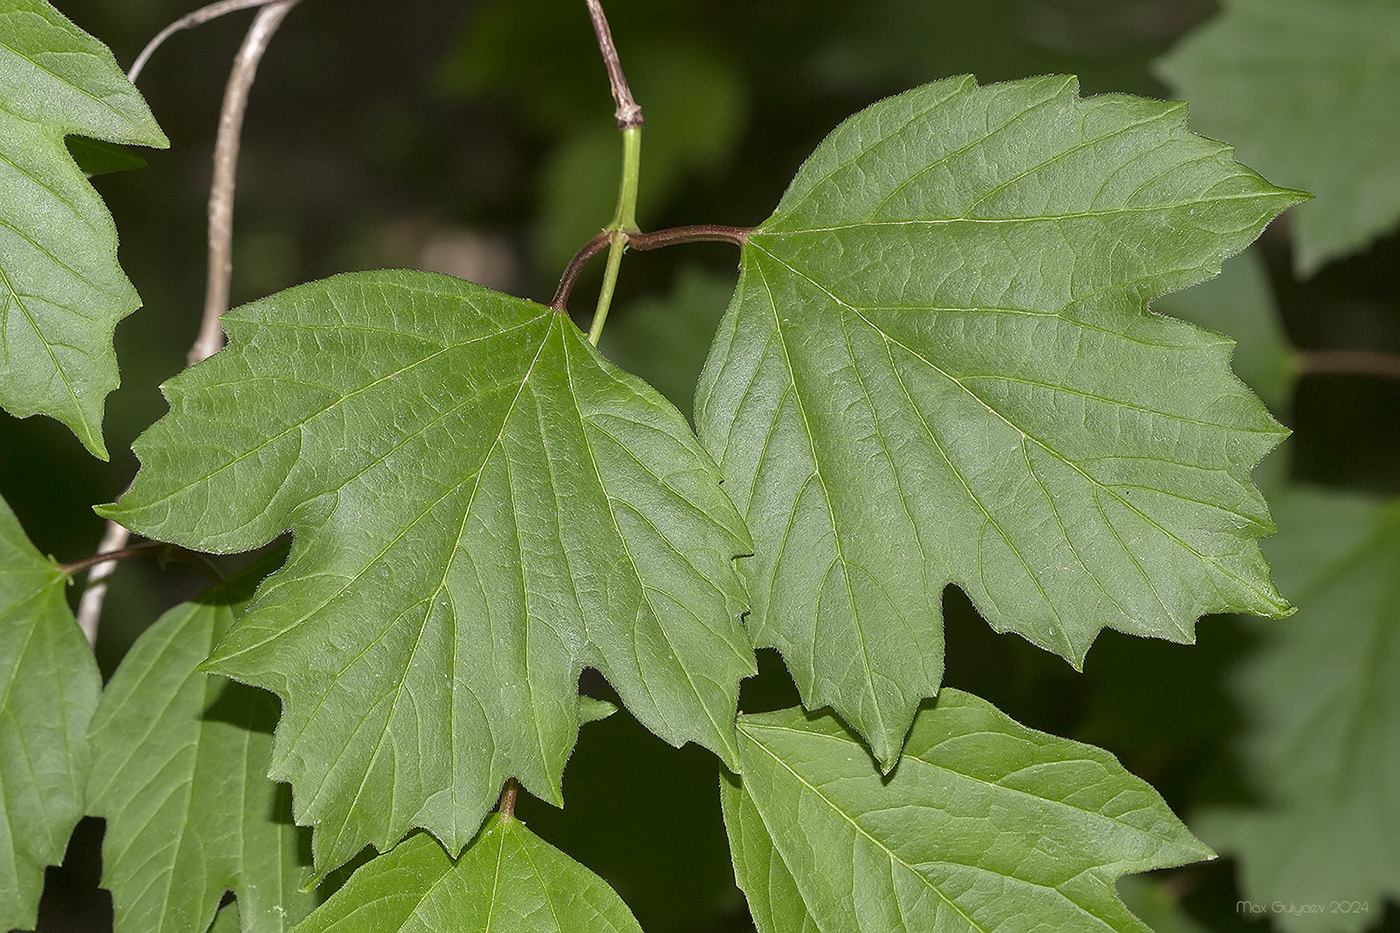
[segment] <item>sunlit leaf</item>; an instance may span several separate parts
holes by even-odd
[[[1189,642],[1200,614],[1232,609],[1277,616],[1289,610],[1270,582],[1256,540],[1274,529],[1248,471],[1285,433],[1228,369],[1231,342],[1145,310],[1149,298],[1206,279],[1300,194],[1275,188],[1233,160],[1227,147],[1188,134],[1184,106],[1116,95],[1080,99],[1073,78],[1048,77],[979,88],[970,78],[949,79],[883,101],[843,123],[804,164],[773,216],[748,236],[737,292],[718,334],[697,394],[697,425],[754,537],[755,555],[745,565],[754,606],[747,623],[755,645],[780,648],[810,709],[830,705],[870,742],[883,767],[892,767],[919,700],[937,693],[943,672],[942,589],[956,582],[996,630],[1012,630],[1079,665],[1101,628]]]
[[[107,819],[103,848],[103,886],[112,892],[117,932],[159,933],[207,929],[226,890],[236,893],[242,930],[272,933],[289,929],[315,905],[314,897],[298,890],[309,876],[307,831],[292,824],[290,790],[267,779],[279,703],[270,694],[197,669],[242,609],[254,585],[274,564],[262,561],[240,577],[166,613],[136,641],[105,689],[91,727],[93,767],[89,788],[89,812]]]
[[[87,730],[102,682],[93,656],[66,603],[64,573],[31,545],[6,502],[0,498],[0,929],[33,929],[46,866],[61,862],[72,830],[82,816],[89,761]]]
[[[1295,210],[1296,254],[1299,271],[1307,276],[1328,262],[1361,249],[1400,221],[1400,61],[1396,37],[1400,35],[1400,5],[1391,0],[1225,0],[1222,14],[1192,34],[1158,65],[1165,79],[1190,102],[1192,126],[1203,133],[1233,142],[1244,160],[1277,181],[1311,190],[1318,199]]]
[[[131,491],[108,514],[151,536],[217,552],[252,548],[291,528],[297,534],[291,557],[217,649],[211,669],[276,692],[285,702],[271,774],[294,784],[297,821],[315,825],[316,868],[329,871],[369,842],[384,850],[415,825],[430,829],[454,853],[467,844],[510,775],[539,797],[561,805],[559,782],[579,725],[578,676],[585,665],[602,671],[640,722],[674,745],[695,740],[734,763],[733,717],[740,678],[753,672],[753,658],[739,620],[744,601],[732,558],[749,550],[748,534],[719,485],[719,475],[678,412],[645,384],[606,363],[566,318],[541,306],[428,272],[352,274],[295,288],[225,315],[232,346],[166,386],[173,411],[135,445],[144,465]]]
[[[358,870],[346,885],[296,929],[296,933],[572,933],[640,933],[641,929],[622,900],[601,878],[530,832],[521,821],[492,816],[469,848],[455,862],[430,835],[417,834]]]
[[[119,384],[112,337],[116,323],[139,306],[139,298],[117,263],[117,232],[103,204],[65,147],[64,136],[71,133],[118,142],[164,147],[168,144],[139,93],[125,78],[107,48],[75,26],[43,0],[8,0],[0,15],[0,231],[0,405],[17,417],[45,413],[68,425],[90,451],[106,460],[101,424],[105,397]]]
[[[1211,856],[1148,785],[1131,775],[1106,751],[1027,729],[974,696],[950,688],[916,718],[900,765],[884,778],[857,737],[831,715],[791,710],[739,719],[741,777],[722,781],[721,793],[739,881],[748,896],[760,933],[917,930],[1015,933],[1049,929],[1147,931],[1118,898],[1113,884],[1120,875],[1182,864]]]

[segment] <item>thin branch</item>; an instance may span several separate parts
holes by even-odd
[[[265,5],[281,0],[217,0],[174,21],[159,32],[146,46],[138,56],[126,75],[130,82],[135,83],[151,55],[174,33],[197,26],[231,12],[252,7]]]
[[[1382,351],[1356,350],[1298,350],[1295,356],[1298,371],[1303,374],[1355,374],[1400,379],[1400,354]]]
[[[134,545],[130,545],[104,552],[100,552],[92,556],[60,565],[60,569],[67,575],[72,575],[90,567],[106,563],[114,563],[118,561],[145,554],[154,550],[169,546],[162,542],[152,541],[146,541]]]
[[[198,566],[213,583],[221,583],[225,579],[217,567],[203,554],[175,545],[157,541],[145,541],[140,543],[98,553],[86,558],[60,565],[60,569],[69,576],[88,568],[154,553],[165,559],[173,559]]]
[[[117,561],[111,558],[93,563],[87,578],[86,587],[81,597],[76,615],[76,621],[91,646],[95,646],[99,620],[108,585],[107,580],[116,569]],[[109,555],[125,549],[131,534],[124,526],[109,520],[97,550],[98,557]]]
[[[552,310],[564,313],[567,309],[567,301],[577,280],[583,269],[592,258],[608,247],[610,240],[610,232],[605,230],[600,232],[587,242],[572,258],[561,276],[557,290],[549,305]]]
[[[613,97],[616,103],[615,118],[620,129],[639,126],[643,123],[642,110],[633,98],[624,74],[600,0],[586,0],[590,16],[607,71]]]
[[[504,820],[515,820],[514,811],[519,789],[518,781],[513,777],[506,781],[499,799],[498,810]]]
[[[209,204],[209,258],[204,315],[200,331],[187,356],[190,365],[207,358],[222,347],[224,337],[218,319],[227,308],[231,273],[232,206],[239,141],[248,95],[259,61],[278,26],[298,0],[219,0],[179,19],[158,33],[140,54],[127,76],[133,83],[151,55],[171,34],[239,9],[261,6],[239,51],[226,86],[215,149],[215,165]],[[118,558],[137,552],[126,546],[131,533],[118,523],[108,520],[96,556],[66,566],[70,574],[91,566],[75,620],[93,646],[107,589],[106,580],[114,571]],[[188,552],[216,582],[221,578],[216,567],[203,556]],[[145,551],[146,544],[134,548]]]
[[[201,329],[188,355],[190,365],[206,359],[222,348],[225,338],[218,319],[228,309],[231,273],[233,200],[241,131],[249,93],[260,61],[275,31],[298,0],[279,0],[262,8],[255,18],[238,53],[227,84],[220,116],[214,156],[214,170],[209,203],[209,246],[205,304]]]

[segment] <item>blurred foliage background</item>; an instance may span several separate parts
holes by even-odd
[[[571,254],[611,217],[621,151],[605,77],[580,0],[403,0],[393,4],[303,1],[274,40],[254,87],[244,136],[235,219],[234,303],[341,271],[385,267],[435,268],[544,302]],[[952,74],[971,72],[984,82],[1050,72],[1079,74],[1084,94],[1122,91],[1170,98],[1152,63],[1218,11],[1209,0],[864,0],[607,0],[615,37],[645,121],[639,221],[644,229],[699,222],[756,224],[769,213],[801,161],[841,119],[880,97]],[[124,384],[110,399],[106,427],[112,463],[97,463],[53,420],[0,418],[0,488],[40,549],[68,561],[92,553],[103,529],[89,506],[115,498],[136,472],[129,442],[166,410],[157,385],[179,370],[198,326],[205,266],[205,206],[216,117],[229,65],[250,15],[243,12],[176,36],[153,58],[139,84],[172,142],[170,151],[143,153],[147,167],[95,179],[122,232],[121,261],[146,303],[116,331]],[[1295,480],[1384,495],[1400,492],[1399,380],[1365,372],[1314,372],[1297,350],[1353,348],[1400,353],[1400,239],[1392,234],[1304,278],[1295,272],[1287,215],[1217,281],[1157,304],[1242,340],[1236,366],[1296,434],[1267,464]],[[1015,637],[995,635],[952,588],[947,592],[948,682],[984,696],[1025,724],[1107,747],[1187,817],[1215,806],[1249,803],[1258,794],[1236,754],[1248,719],[1231,688],[1231,675],[1262,638],[1259,625],[1222,617],[1202,621],[1196,647],[1102,635],[1082,674]],[[585,731],[565,778],[566,811],[524,802],[521,814],[536,830],[612,882],[651,933],[751,929],[731,873],[717,801],[715,759],[692,747],[670,750],[622,713]],[[685,411],[713,329],[732,289],[738,260],[732,246],[708,244],[628,256],[603,349],[662,389]],[[1225,859],[1122,884],[1135,909],[1159,931],[1266,929],[1273,919],[1240,915],[1237,865]],[[108,675],[134,637],[162,611],[203,585],[195,571],[130,562],[116,575],[101,634],[99,660]],[[75,836],[64,868],[51,874],[41,931],[109,929],[111,902],[96,886],[101,822],[88,820]],[[125,67],[155,31],[195,6],[182,0],[58,0],[75,23],[107,42]],[[763,652],[761,676],[745,685],[744,708],[788,705],[796,696],[776,654]],[[1373,903],[1368,924],[1400,930],[1400,911]],[[596,267],[575,292],[575,309],[591,309]],[[1278,184],[1308,187],[1305,178],[1271,177]]]

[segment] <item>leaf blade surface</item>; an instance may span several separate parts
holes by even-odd
[[[748,550],[748,533],[719,486],[719,476],[680,415],[646,385],[605,363],[567,320],[541,306],[436,274],[358,273],[300,287],[225,315],[232,347],[168,384],[172,412],[136,445],[144,465],[133,488],[109,514],[153,536],[215,551],[252,547],[291,527],[298,535],[288,564],[264,584],[256,604],[218,647],[212,669],[276,692],[285,700],[272,774],[294,783],[298,821],[314,824],[318,871],[343,862],[369,842],[385,850],[413,826],[424,826],[458,852],[475,834],[506,778],[514,775],[535,795],[560,804],[559,782],[579,724],[577,678],[583,665],[601,670],[641,722],[672,744],[695,740],[733,762],[732,720],[740,678],[753,672],[753,657],[739,622],[744,597],[731,558]]]
[[[1144,310],[1147,299],[1218,273],[1220,257],[1243,248],[1275,213],[1299,199],[1232,161],[1226,147],[1189,135],[1180,106],[1113,95],[1080,100],[1073,79],[1045,78],[982,87],[964,78],[939,82],[879,103],[844,123],[808,159],[772,217],[748,236],[736,295],[718,333],[697,396],[697,427],[755,537],[755,556],[744,563],[754,605],[748,623],[755,645],[781,649],[809,709],[830,705],[868,739],[884,767],[891,767],[919,700],[936,693],[942,676],[941,592],[950,581],[965,590],[994,629],[1014,631],[1078,665],[1102,627],[1189,642],[1196,617],[1231,607],[1273,616],[1289,610],[1268,579],[1256,539],[1273,528],[1248,471],[1286,433],[1228,370],[1230,342]]]
[[[297,928],[295,933],[476,933],[640,933],[640,927],[622,900],[602,879],[531,832],[521,821],[493,815],[467,850],[454,861],[430,835],[418,833],[356,871],[347,884]]]
[[[1148,785],[1127,773],[1108,752],[1022,727],[979,698],[949,688],[917,718],[898,769],[885,779],[855,735],[830,714],[810,715],[797,709],[740,718],[742,779],[731,777],[720,788],[740,885],[750,896],[761,933],[792,929],[821,931],[934,930],[1028,931],[1052,926],[1059,929],[1146,930],[1119,901],[1113,885],[1118,875],[1177,865],[1209,856]]]
[[[104,690],[90,733],[94,764],[89,787],[89,812],[108,821],[103,843],[103,886],[113,894],[116,931],[177,931],[208,928],[226,891],[234,892],[238,905],[235,928],[262,933],[282,933],[311,911],[315,895],[298,891],[310,872],[302,854],[309,833],[291,823],[290,790],[267,779],[279,704],[270,694],[197,669],[242,610],[258,578],[273,567],[264,559],[238,578],[166,613],[139,637]]]
[[[102,202],[65,147],[64,136],[70,133],[110,141],[162,147],[169,145],[138,91],[126,80],[107,47],[77,28],[44,0],[13,0],[0,15],[5,40],[0,43],[0,191],[0,323],[0,404],[19,418],[43,412],[66,424],[92,453],[106,460],[101,425],[105,396],[119,384],[112,335],[117,322],[140,306],[138,296],[118,265],[116,229]]]
[[[0,499],[0,929],[34,929],[46,866],[61,863],[70,835],[84,811],[84,788],[90,763],[87,729],[102,683],[92,652],[65,601],[65,574],[50,560],[44,559],[28,540],[7,503]]]

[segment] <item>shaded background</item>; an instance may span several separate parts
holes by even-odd
[[[274,40],[254,86],[245,132],[235,216],[233,303],[336,272],[385,267],[436,268],[544,302],[569,256],[611,216],[621,151],[605,77],[580,0],[410,0],[389,4],[303,0]],[[758,224],[772,209],[800,162],[841,119],[880,97],[951,74],[971,72],[984,82],[1050,72],[1078,73],[1085,93],[1121,91],[1169,97],[1147,66],[1216,8],[1204,0],[1005,0],[986,2],[788,0],[608,0],[609,19],[645,123],[639,220],[644,229],[699,222]],[[94,179],[122,231],[121,261],[146,305],[116,330],[124,385],[109,399],[106,431],[113,462],[99,464],[56,421],[0,417],[0,488],[40,550],[67,561],[92,553],[102,529],[89,507],[117,496],[136,472],[129,442],[166,410],[156,386],[181,368],[198,326],[205,266],[205,208],[214,130],[227,69],[252,13],[243,12],[174,37],[152,60],[139,83],[173,146],[137,171]],[[1231,751],[1240,723],[1221,681],[1250,645],[1250,629],[1227,617],[1203,620],[1194,648],[1103,633],[1081,674],[1016,637],[994,635],[956,589],[947,591],[948,683],[979,694],[1027,725],[1108,747],[1182,813],[1210,804],[1250,800]],[[525,801],[520,813],[539,833],[610,880],[651,933],[752,929],[732,878],[717,801],[716,760],[694,746],[672,751],[622,714],[586,729],[565,778],[566,812]],[[685,412],[706,348],[734,281],[738,255],[730,246],[710,244],[628,255],[603,349],[659,387]],[[1400,492],[1399,382],[1360,375],[1305,375],[1275,413],[1295,430],[1287,457],[1296,476],[1340,487]],[[1284,217],[1256,246],[1293,345],[1400,350],[1400,243],[1395,236],[1300,283],[1292,275]],[[1166,873],[1126,890],[1138,910],[1161,930],[1268,928],[1237,916],[1234,865],[1224,860]],[[113,583],[98,653],[105,675],[157,614],[203,586],[195,571],[128,562]],[[101,822],[82,823],[62,871],[51,871],[41,931],[110,929],[111,900],[96,887]],[[125,67],[155,31],[196,4],[171,0],[58,0],[67,16],[109,44]],[[796,696],[776,654],[761,652],[763,673],[744,688],[746,710],[789,705]],[[575,309],[590,309],[599,272],[592,268],[573,297]],[[1400,929],[1393,905],[1383,928]]]

